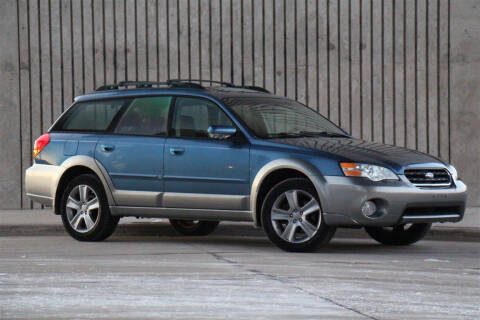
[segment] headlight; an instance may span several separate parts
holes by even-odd
[[[345,176],[358,177],[366,177],[373,181],[390,180],[399,180],[398,176],[390,170],[384,167],[373,165],[368,164],[352,163],[340,163],[340,165],[345,175]]]
[[[448,165],[448,168],[447,168],[451,175],[453,179],[454,180],[458,180],[458,174],[456,168],[452,165]]]

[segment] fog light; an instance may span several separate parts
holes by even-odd
[[[372,201],[366,201],[362,204],[361,208],[362,214],[365,216],[370,218],[371,217],[376,213],[376,204]]]

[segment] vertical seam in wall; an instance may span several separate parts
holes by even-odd
[[[20,172],[19,176],[20,178],[20,208],[23,208],[23,152],[22,129],[22,106],[21,83],[21,62],[20,55],[21,49],[20,42],[21,44],[20,33],[20,27],[19,0],[16,3],[16,8],[17,16],[16,14],[17,22],[17,64],[18,86],[18,98],[19,106],[18,104],[19,116],[19,160],[20,166],[19,164]]]
[[[360,107],[360,136],[362,140],[364,136],[363,123],[363,68],[363,51],[362,47],[363,35],[363,21],[362,23],[363,15],[363,7],[361,2],[359,5],[359,62],[359,91],[360,97],[359,101]]]
[[[166,60],[167,68],[167,79],[170,79],[170,42],[169,25],[170,21],[169,16],[169,0],[166,0],[166,34],[167,54]],[[200,7],[199,9],[199,16],[200,14]],[[199,33],[199,37],[200,39],[200,35]]]
[[[297,21],[297,1],[296,1],[292,4],[294,4],[294,57],[295,65],[294,63],[295,77],[295,82],[294,80],[295,85],[294,90],[294,94],[295,100],[298,100],[298,39],[297,32],[298,34],[297,28],[298,30]]]
[[[283,23],[284,39],[283,38],[284,45],[284,92],[284,96],[287,96],[287,47],[286,45],[287,41],[286,22],[286,0],[284,0],[283,3],[284,14],[283,15],[284,25]]]
[[[331,115],[330,96],[330,44],[330,0],[327,0],[326,5],[327,5],[326,12],[327,15],[326,19],[327,39],[326,43],[327,73],[327,116],[329,119]]]
[[[43,95],[42,74],[42,44],[41,31],[40,4],[40,0],[38,0],[37,3],[37,11],[38,33],[38,40],[39,48],[38,46],[39,66],[39,88],[40,90],[39,95],[40,117],[40,135],[43,131]]]
[[[221,0],[219,2],[219,30],[220,38],[219,36],[220,54],[220,81],[224,81],[223,59],[223,7],[222,5],[223,1]]]
[[[428,30],[429,24],[429,1],[426,1],[426,15],[425,19],[426,19],[425,25],[426,39],[425,41],[426,45],[425,54],[425,62],[426,70],[425,74],[426,102],[426,134],[427,153],[430,153],[430,136],[429,132],[430,127],[429,114],[429,34]]]
[[[447,21],[448,19],[447,28],[448,28],[447,35],[447,44],[448,42],[447,51],[448,49],[447,56],[447,78],[448,82],[447,87],[447,95],[448,103],[447,101],[448,109],[448,131],[447,129],[448,135],[448,162],[451,162],[451,82],[451,55],[451,29],[450,31],[451,25],[451,2],[452,1],[448,0],[448,10]]]
[[[106,59],[106,35],[105,28],[106,30],[105,13],[105,0],[102,0],[102,30],[103,44],[102,42],[103,48],[103,84],[106,84],[107,82],[107,77],[106,73],[107,68]]]
[[[113,6],[113,58],[114,78],[114,83],[117,83],[117,50],[116,31],[117,33],[116,26],[116,6],[115,2],[112,2]]]
[[[124,57],[125,75],[124,80],[126,81],[130,80],[128,78],[128,67],[127,54],[128,50],[127,39],[127,15],[126,2],[123,3],[124,11]]]
[[[208,3],[209,12],[208,10],[209,17],[209,62],[209,80],[213,80],[212,78],[213,74],[212,57],[212,11],[211,0]]]
[[[32,148],[33,150],[32,131],[33,124],[32,113],[32,83],[31,76],[32,78],[31,69],[32,62],[31,59],[31,35],[30,12],[30,2],[26,0],[27,6],[27,17],[28,33],[27,31],[28,37],[28,64],[29,80],[28,78],[29,86],[29,125],[30,135],[29,139],[30,153],[29,162],[31,166],[33,159]],[[30,209],[33,209],[33,202],[34,201],[30,200]]]
[[[94,91],[96,88],[96,76],[95,49],[95,28],[94,9],[94,0],[92,0],[90,3],[91,16],[92,34],[92,59],[93,87]]]
[[[341,85],[341,44],[342,46],[341,37],[341,2],[342,1],[338,0],[337,5],[337,46],[338,50],[337,51],[338,58],[337,69],[337,82],[338,88],[337,92],[338,96],[337,107],[338,123],[341,127],[342,125],[342,103],[341,92],[342,94]]]
[[[63,46],[63,18],[62,5],[62,1],[59,1],[59,22],[60,42],[60,60],[61,72],[60,76],[61,96],[61,111],[63,114],[65,101],[64,94],[64,67]]]
[[[352,22],[351,1],[352,0],[349,0],[348,5],[348,27],[349,33],[348,31],[349,52],[348,50],[349,62],[348,66],[349,68],[349,126],[350,134],[352,134],[353,119],[352,114],[352,49],[351,51],[352,43],[351,35],[352,31],[351,26]]]
[[[245,85],[244,66],[244,0],[241,0],[240,16],[241,20],[241,35],[240,39],[241,43],[241,85],[243,86]]]
[[[382,1],[381,10],[381,61],[382,59],[381,68],[381,92],[382,106],[381,119],[382,127],[381,125],[382,131],[382,140],[381,138],[382,143],[385,143],[385,82],[385,56],[384,52],[385,32],[384,28],[385,30],[384,11],[385,3],[386,2]]]
[[[309,106],[309,66],[308,61],[309,63],[309,59],[308,48],[309,50],[308,43],[308,0],[305,0],[304,22],[305,32],[305,97],[306,105]]]
[[[263,83],[262,87],[266,89],[266,55],[265,51],[266,47],[265,38],[265,0],[262,0],[262,54],[262,67],[263,65],[262,72]]]
[[[371,137],[372,142],[374,139],[374,125],[375,127],[374,118],[374,83],[373,62],[373,0],[370,0],[370,88],[371,112],[370,117],[371,117],[370,121]]]
[[[273,86],[274,88],[273,93],[276,94],[277,90],[277,85],[276,76],[277,78],[276,71],[277,67],[276,50],[276,6],[275,2],[272,2],[272,22],[273,38],[273,49],[272,47],[273,53]]]
[[[230,68],[231,78],[230,80],[233,84],[234,80],[234,63],[233,44],[233,0],[230,0]]]
[[[417,12],[418,8],[418,4],[417,0],[415,0],[414,5],[414,19],[415,23],[414,34],[414,67],[415,73],[414,84],[415,116],[415,149],[418,150],[418,39],[417,41],[418,33],[418,14]]]
[[[176,6],[177,22],[177,76],[180,80],[182,78],[181,73],[180,53],[180,7],[179,5],[180,1],[176,1],[177,7]]]
[[[156,69],[157,67],[156,74],[157,72],[156,77],[157,82],[160,81],[160,65],[159,46],[159,27],[158,0],[156,0],[155,5],[155,28],[156,32],[155,36],[156,42]]]
[[[190,15],[191,13],[190,4],[190,0],[188,0],[187,3],[187,22],[188,42],[188,78],[190,81],[191,77],[191,19]],[[158,25],[158,20],[156,24]]]
[[[255,26],[254,16],[255,18],[254,11],[254,4],[253,0],[251,2],[251,21],[250,19],[251,27],[251,42],[252,46],[251,51],[251,62],[252,62],[251,66],[252,74],[252,78],[251,82],[255,87],[255,31],[254,24]]]
[[[406,3],[404,0],[403,5],[403,88],[404,92],[403,99],[403,110],[404,116],[403,114],[404,126],[404,142],[403,146],[406,147],[407,145],[407,130],[408,132],[407,123],[408,125],[407,118],[407,65],[406,50],[407,52],[406,46],[407,48],[406,41],[406,33],[407,29],[406,18]]]
[[[148,81],[150,80],[149,73],[149,36],[148,19],[149,21],[148,12],[148,2],[149,1],[145,0],[144,4],[145,6],[145,36],[146,60],[146,80]]]
[[[437,2],[437,156],[441,157],[441,129],[440,131],[441,125],[441,104],[440,81],[440,2]]]
[[[392,122],[393,122],[392,128],[393,132],[393,144],[396,145],[397,143],[396,126],[395,128],[396,120],[396,44],[396,37],[395,39],[396,33],[396,20],[395,16],[396,12],[396,0],[392,0],[392,63],[392,104],[393,118]]]
[[[81,59],[82,61],[82,94],[86,93],[85,92],[85,54],[84,35],[84,12],[83,1],[81,1],[81,45],[82,51],[81,49],[82,55]]]
[[[52,48],[52,33],[51,12],[51,3],[49,0],[48,4],[48,8],[49,28],[49,57],[50,79],[50,124],[52,124],[54,119],[53,114],[54,116],[54,111],[53,107],[54,103],[53,98],[53,69]]]
[[[70,40],[71,60],[71,82],[72,96],[73,100],[75,98],[75,94],[74,79],[75,74],[74,55],[75,57],[74,51],[73,30],[73,0],[70,0],[70,36],[71,42]]]
[[[319,77],[319,8],[318,10],[319,5],[318,1],[315,1],[315,9],[316,23],[315,40],[316,38],[315,45],[315,65],[316,75],[315,73],[316,79],[316,109],[319,113],[320,109],[320,92],[319,88],[320,84]]]
[[[137,4],[138,6],[137,0],[135,0],[134,3],[134,37],[135,49],[134,47],[135,53],[135,80],[138,81],[138,56],[138,25],[137,8]]]
[[[199,79],[203,78],[202,77],[202,57],[201,38],[201,5],[200,0],[198,0],[198,22],[197,20],[198,28],[198,39],[199,65]]]

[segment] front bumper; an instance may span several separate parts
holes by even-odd
[[[407,180],[405,176],[401,176],[399,181],[374,182],[364,178],[356,178],[336,176],[326,176],[324,195],[321,195],[323,216],[327,225],[336,226],[392,226],[402,223],[458,222],[463,218],[467,196],[467,186],[461,181],[456,179],[450,188],[422,188],[416,187]],[[367,200],[374,201],[381,214],[374,218],[365,217],[361,212],[361,206]]]

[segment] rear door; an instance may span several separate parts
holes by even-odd
[[[117,205],[134,206],[160,206],[158,193],[163,192],[163,156],[169,108],[172,98],[168,96],[158,96],[156,97],[142,97],[133,99],[119,120],[112,134],[104,135],[97,144],[94,157],[101,163],[108,173],[116,190],[114,194]]]

